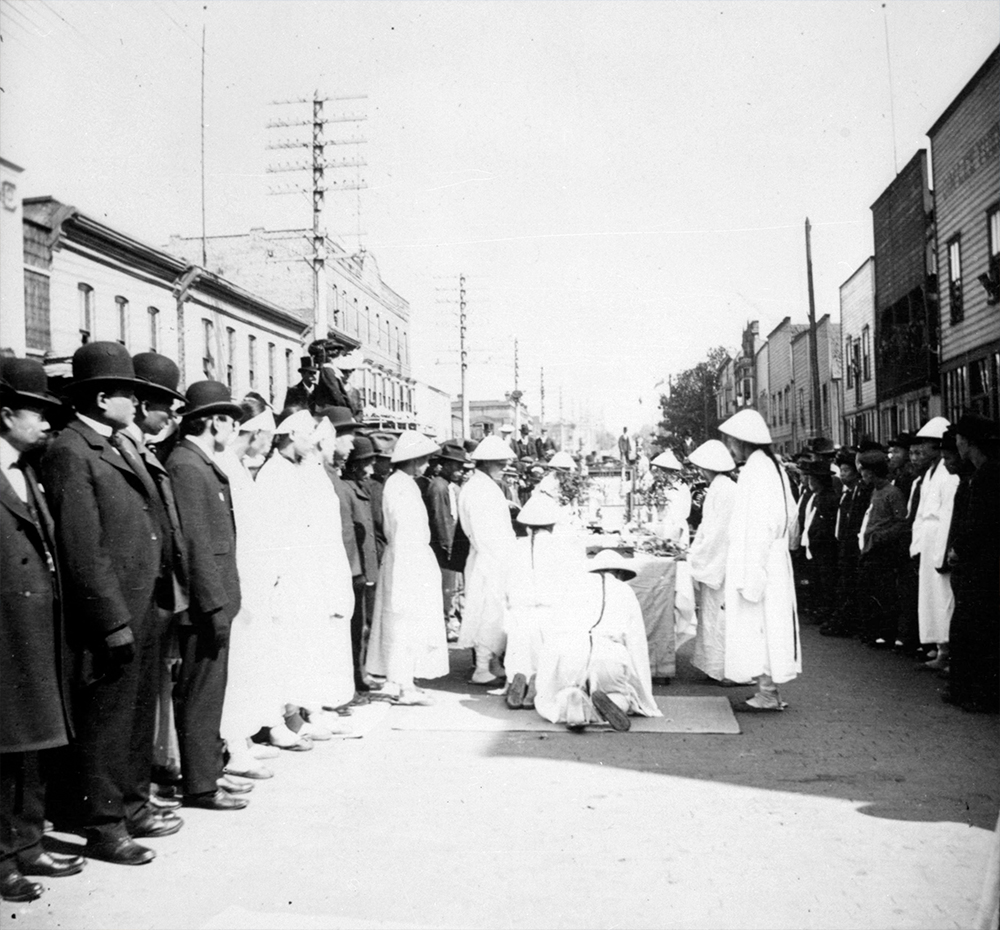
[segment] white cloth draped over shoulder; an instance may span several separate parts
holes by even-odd
[[[551,722],[566,722],[567,695],[572,688],[582,688],[588,695],[585,706],[590,722],[597,718],[588,696],[596,690],[623,695],[627,701],[629,714],[654,717],[662,715],[653,697],[645,628],[639,603],[629,586],[608,574],[584,572],[577,580],[566,608],[553,617],[553,623],[543,631],[536,681],[535,709],[540,715]]]
[[[552,625],[556,613],[566,608],[585,568],[586,552],[583,542],[577,537],[542,531],[516,539],[513,547],[505,589],[505,605],[504,628],[507,640],[504,664],[508,679],[519,672],[529,678],[537,672],[538,653],[543,632]]]
[[[282,697],[275,686],[272,663],[278,649],[276,628],[271,614],[270,593],[267,586],[266,541],[271,530],[266,521],[255,482],[236,454],[229,449],[216,456],[216,462],[229,478],[236,530],[236,558],[241,590],[241,607],[231,626],[226,689],[220,730],[226,741],[246,738],[278,717]]]
[[[466,596],[458,645],[463,648],[473,646],[485,649],[495,654],[503,653],[504,643],[503,627],[505,603],[505,587],[515,539],[508,503],[500,487],[483,472],[476,469],[462,488],[459,497],[459,517],[461,525],[470,542],[470,550],[465,571]]]
[[[413,678],[432,679],[448,675],[449,657],[443,614],[441,572],[430,544],[430,532],[427,511],[414,477],[397,470],[385,482],[382,501],[383,520],[387,543],[379,573],[365,670],[403,686],[411,687]]]
[[[720,680],[724,677],[725,657],[725,592],[724,585],[728,547],[730,522],[736,499],[736,484],[727,474],[717,474],[707,490],[703,505],[702,519],[687,557],[693,579],[699,586],[700,614],[691,664],[711,677]]]
[[[950,576],[937,571],[944,563],[956,492],[959,485],[959,477],[948,472],[943,461],[938,461],[926,474],[920,488],[920,501],[913,521],[910,556],[920,558],[918,581],[918,618],[920,641],[924,643],[944,643],[949,641],[950,625],[955,603]]]
[[[730,524],[725,574],[725,677],[739,683],[767,674],[778,684],[794,679],[802,670],[797,608],[789,546],[789,538],[796,530],[797,506],[784,470],[760,449],[750,455],[739,476]]]
[[[275,452],[258,473],[257,485],[267,518],[268,534],[266,553],[271,615],[279,629],[280,651],[275,660],[283,702],[308,706],[339,706],[350,700],[354,694],[350,626],[354,603],[351,572],[342,537],[339,499],[319,459],[309,457],[295,464]]]

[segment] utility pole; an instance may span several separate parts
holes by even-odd
[[[469,405],[467,391],[467,361],[466,328],[467,324],[465,278],[464,273],[459,276],[459,328],[460,350],[460,380],[461,402],[461,435],[463,440],[470,438],[469,419]]]
[[[811,256],[811,226],[807,216],[805,223],[805,228],[810,334],[809,342],[810,348],[810,357],[812,372],[812,406],[815,419],[814,423],[815,435],[823,436],[823,419],[820,404],[820,382],[818,360],[818,344],[814,294],[812,261]]]
[[[269,145],[267,149],[310,148],[311,161],[267,166],[268,173],[311,171],[312,187],[271,190],[271,194],[307,193],[311,195],[312,209],[311,254],[308,259],[313,271],[313,339],[324,339],[328,337],[329,323],[323,298],[325,293],[326,231],[322,221],[327,190],[358,190],[368,187],[363,178],[353,182],[327,182],[326,170],[365,166],[366,162],[359,158],[330,162],[325,159],[325,146],[345,144],[357,145],[367,142],[362,138],[325,140],[325,126],[330,123],[356,123],[368,119],[364,114],[329,117],[324,116],[324,102],[367,99],[366,95],[322,97],[317,89],[311,99],[272,101],[272,105],[299,104],[311,104],[312,119],[295,121],[277,120],[268,123],[267,128],[311,127],[311,141],[284,141]]]
[[[514,435],[515,440],[519,438],[520,422],[520,400],[523,395],[519,388],[519,372],[518,341],[515,336],[514,343],[514,390],[510,393],[510,398],[514,405],[513,417]]]
[[[544,367],[541,367],[540,372],[540,425],[543,429],[545,426],[545,390]]]

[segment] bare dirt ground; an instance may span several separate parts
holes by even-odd
[[[257,785],[248,810],[232,813],[188,811],[180,834],[148,842],[159,854],[151,865],[130,869],[92,861],[80,876],[47,882],[48,892],[32,905],[2,904],[3,927],[48,928],[408,927],[957,928],[969,926],[976,909],[990,837],[1000,806],[998,717],[969,715],[938,700],[943,682],[897,655],[873,652],[853,641],[829,640],[803,628],[804,674],[781,691],[791,708],[781,716],[740,717],[742,735],[400,732],[383,723],[365,738],[320,744],[312,753],[286,754],[274,761],[277,777]],[[677,680],[659,693],[745,695],[700,682],[685,657],[682,648]],[[462,690],[469,654],[455,651],[451,678],[433,685]],[[62,849],[80,840],[59,834],[48,839]]]

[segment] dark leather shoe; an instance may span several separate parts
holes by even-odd
[[[245,808],[249,803],[248,799],[231,795],[223,789],[219,789],[213,793],[202,794],[185,797],[184,806],[220,811],[237,810]]]
[[[137,843],[129,836],[105,839],[89,840],[84,849],[84,857],[124,865],[140,865],[145,864],[153,860],[156,854],[154,850]]]
[[[181,805],[181,801],[176,798],[168,798],[151,794],[149,798],[149,804],[158,811],[176,811]]]
[[[59,877],[77,874],[84,868],[86,860],[81,856],[57,857],[43,851],[36,855],[27,857],[17,856],[18,868],[23,875],[31,875],[51,877]]]
[[[27,902],[39,898],[45,890],[44,886],[39,883],[28,880],[18,870],[14,869],[0,877],[0,896],[4,901],[21,902]]]
[[[183,825],[183,819],[172,812],[165,812],[161,814],[149,812],[137,820],[127,824],[128,833],[134,838],[154,838],[172,835],[178,832]]]

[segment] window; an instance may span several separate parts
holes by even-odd
[[[25,335],[27,348],[42,351],[51,350],[50,280],[47,276],[25,268],[24,275]]]
[[[226,327],[226,383],[232,392],[234,385],[234,380],[236,356],[237,350],[235,329],[231,327]]]
[[[285,353],[286,383],[286,387],[291,386],[294,382],[293,360],[294,356],[293,350],[286,348]]]
[[[1000,206],[994,205],[988,212],[988,237],[989,259],[996,259],[1000,254]]]
[[[214,324],[212,320],[202,318],[203,328],[203,372],[206,379],[210,379],[214,378],[215,369],[214,346]]]
[[[128,325],[129,321],[128,317],[129,301],[124,297],[116,295],[115,299],[118,331],[117,340],[120,344],[128,346]]]
[[[275,398],[276,366],[276,347],[274,343],[268,343],[268,382],[269,400],[273,405]]]
[[[79,329],[82,343],[87,343],[94,334],[94,291],[92,287],[84,283],[78,283],[79,314]]]
[[[866,325],[862,330],[861,343],[862,367],[862,377],[866,383],[872,379],[871,354],[871,349],[870,326]]]
[[[395,329],[396,347],[396,352],[397,358],[400,362],[402,359],[402,352],[400,340],[400,331],[398,325]]]
[[[950,305],[950,321],[953,326],[959,323],[964,319],[961,259],[961,243],[959,237],[955,237],[948,244],[948,289]]]
[[[382,342],[382,333],[381,318],[379,314],[376,314],[376,345],[381,348]]]
[[[256,390],[257,386],[256,372],[257,368],[257,357],[256,336],[252,335],[248,335],[248,381],[250,390]]]
[[[403,333],[403,360],[405,364],[409,365],[408,340],[408,336],[406,330]]]
[[[852,362],[853,358],[852,339],[849,335],[845,341],[845,357],[847,361],[846,369],[846,388],[853,388],[854,375]]]
[[[821,430],[826,426],[829,425],[829,401],[828,384],[824,383],[821,390],[822,394],[822,403],[821,416],[819,426]]]
[[[159,309],[153,306],[147,307],[148,321],[148,330],[150,351],[158,352],[159,348]]]

